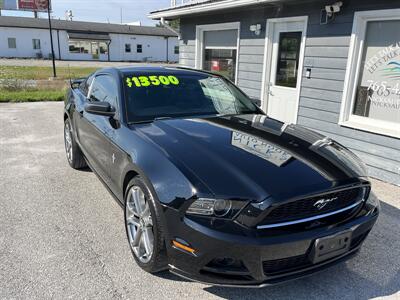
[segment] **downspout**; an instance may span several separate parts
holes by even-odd
[[[111,37],[108,43],[106,43],[107,45],[107,49],[108,61],[110,61],[110,51]]]
[[[57,36],[58,48],[59,60],[63,59],[61,57],[61,55],[60,42],[59,33],[59,29],[57,29]]]
[[[169,38],[167,35],[166,40],[166,62],[169,63],[169,54],[168,49],[169,51],[168,47],[169,49],[169,44],[168,42]]]

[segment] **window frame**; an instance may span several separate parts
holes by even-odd
[[[136,53],[143,53],[143,44],[136,44]],[[139,49],[139,45],[140,47],[140,52]]]
[[[36,50],[41,50],[41,43],[40,39],[34,38],[32,39],[33,49]],[[37,46],[35,42],[36,41],[38,41],[38,47],[35,46]]]
[[[174,54],[179,55],[179,45],[175,45],[174,48]]]
[[[237,30],[237,39],[236,48],[232,47],[221,47],[221,49],[236,49],[236,58],[235,75],[235,79],[234,81],[236,85],[238,81],[238,73],[240,45],[240,22],[232,22],[228,23],[222,23],[202,25],[197,25],[196,28],[195,54],[195,69],[202,69],[204,64],[204,54],[205,50],[204,43],[204,32],[209,31],[234,30]],[[212,47],[213,49],[217,49],[219,47]]]
[[[8,44],[8,49],[17,49],[17,42],[15,37],[9,37],[7,38]],[[13,40],[14,42],[14,46],[16,47],[10,47],[10,41]]]
[[[350,43],[349,53],[347,61],[345,80],[343,92],[341,108],[339,118],[339,125],[352,128],[399,138],[400,136],[400,130],[396,130],[395,128],[400,126],[400,124],[388,121],[374,119],[355,115],[352,113],[355,102],[355,98],[357,89],[357,85],[359,81],[361,62],[363,53],[364,43],[366,35],[367,23],[371,21],[377,21],[400,20],[400,9],[392,9],[388,10],[381,10],[361,11],[355,12],[354,16],[352,32]]]
[[[132,52],[132,48],[130,43],[125,43],[125,53],[131,53]],[[130,51],[127,51],[128,50]]]
[[[89,88],[87,98],[89,102],[94,102],[98,101],[103,102],[108,102],[114,108],[117,113],[119,109],[119,107],[120,95],[118,82],[117,82],[112,74],[108,73],[100,73],[94,75],[91,83]],[[116,96],[115,103],[114,107],[109,101],[101,100],[92,100],[91,96],[92,96],[94,84],[95,84],[98,77],[102,77],[100,76],[106,76],[110,78],[113,82],[116,88]]]

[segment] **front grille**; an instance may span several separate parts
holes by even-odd
[[[360,200],[360,195],[362,195],[362,188],[358,187],[325,194],[317,196],[285,203],[272,208],[271,210],[265,218],[261,225],[280,223],[292,221],[307,218],[332,212],[348,207]],[[337,199],[328,203],[319,210],[314,204],[319,200],[337,198]]]
[[[263,271],[266,276],[272,276],[286,273],[313,266],[310,256],[311,247],[305,254],[301,255],[272,260],[263,261]],[[359,246],[365,239],[370,231],[368,231],[352,238],[350,246],[350,251]],[[336,258],[332,258],[333,261]]]

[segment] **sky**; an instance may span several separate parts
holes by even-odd
[[[52,0],[53,13],[53,17],[57,19],[65,19],[65,11],[71,9],[74,17],[72,20],[101,22],[120,23],[121,21],[121,8],[122,10],[122,22],[127,23],[137,21],[141,21],[143,25],[154,25],[155,22],[147,18],[148,12],[159,9],[169,7],[170,3],[170,0]],[[2,15],[33,17],[33,12],[3,11],[2,9]],[[46,14],[39,14],[39,17],[46,17]]]

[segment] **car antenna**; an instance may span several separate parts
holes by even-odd
[[[71,74],[70,65],[68,62],[68,66],[69,78],[69,82],[72,89],[72,83]]]

